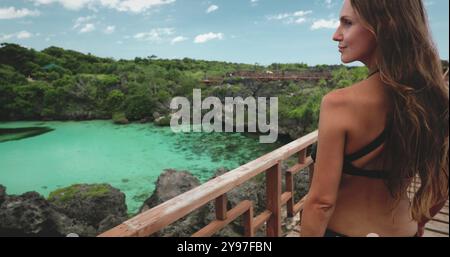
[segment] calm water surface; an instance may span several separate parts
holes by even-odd
[[[149,124],[116,125],[109,121],[84,121],[80,122],[0,122],[0,129],[35,127],[43,127],[42,131],[29,135],[27,130],[19,130],[16,134],[0,135],[0,184],[7,186],[7,194],[21,194],[28,191],[36,191],[47,197],[49,193],[58,188],[80,183],[108,183],[125,193],[129,213],[134,213],[151,194],[158,176],[164,169],[188,170],[203,182],[210,178],[219,167],[235,168],[281,146],[281,144],[259,144],[258,137],[252,138],[236,133],[185,133],[175,134],[167,127],[159,127]]]

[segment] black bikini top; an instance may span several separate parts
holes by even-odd
[[[387,172],[383,171],[375,170],[366,170],[361,168],[355,167],[351,162],[357,160],[371,152],[383,144],[386,138],[387,128],[381,134],[370,143],[361,149],[352,154],[344,155],[343,173],[350,175],[356,176],[360,176],[377,179],[383,179],[387,177]],[[311,156],[314,161],[316,160],[317,144],[312,145],[312,151]]]

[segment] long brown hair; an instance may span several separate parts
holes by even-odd
[[[425,219],[430,219],[429,209],[434,205],[445,200],[448,196],[449,156],[449,91],[447,83],[443,79],[441,62],[431,36],[425,9],[421,0],[350,0],[353,8],[367,28],[375,34],[377,41],[376,60],[382,81],[388,87],[392,102],[392,109],[388,118],[388,124],[389,130],[384,153],[384,169],[388,171],[386,184],[393,197],[398,201],[402,198],[411,182],[411,178],[419,177],[421,184],[412,201],[412,215],[413,219],[420,222]]]

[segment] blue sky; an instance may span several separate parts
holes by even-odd
[[[331,40],[343,0],[0,0],[0,42],[18,43],[24,46],[40,50],[52,45],[105,57],[130,59],[155,55],[161,58],[191,58],[267,65],[276,62],[286,63],[301,62],[311,65],[322,64],[340,64],[340,59],[336,43]],[[449,0],[425,0],[433,35],[442,59],[449,60]]]

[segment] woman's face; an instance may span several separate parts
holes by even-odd
[[[373,65],[376,48],[376,40],[374,34],[364,27],[353,9],[349,0],[345,0],[340,15],[340,24],[333,36],[333,40],[339,42],[339,52],[341,52],[341,59],[343,63],[348,63],[356,61],[360,61],[369,66]]]

